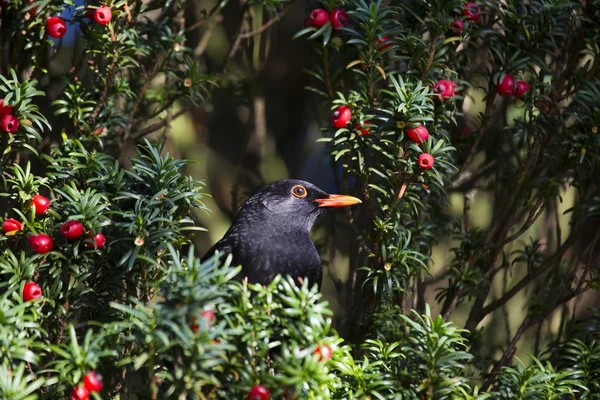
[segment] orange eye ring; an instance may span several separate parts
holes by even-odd
[[[295,185],[291,190],[292,195],[296,197],[297,198],[305,198],[307,195],[307,191],[305,187],[301,185]]]

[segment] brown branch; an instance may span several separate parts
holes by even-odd
[[[577,286],[576,291],[580,291],[582,287],[584,282],[585,282],[585,278],[591,268],[592,263],[594,260],[594,252],[597,244],[600,238],[600,231],[598,231],[595,235],[592,243],[590,247],[589,248],[589,257],[582,275],[580,280]]]
[[[531,227],[544,212],[544,208],[543,203],[545,199],[542,195],[540,197],[534,206],[532,212],[531,210],[527,219],[521,228],[515,233],[504,240],[503,245],[513,241],[518,238]]]
[[[485,316],[510,300],[515,295],[555,264],[559,262],[566,251],[568,249],[578,236],[576,233],[572,233],[562,245],[558,248],[556,252],[541,265],[526,276],[502,296],[498,299],[491,302],[480,310],[480,316]]]
[[[482,123],[479,129],[479,132],[472,146],[466,159],[459,170],[451,177],[451,182],[456,182],[461,175],[463,171],[467,168],[472,161],[474,157],[477,152],[478,147],[487,125],[491,113],[493,109],[494,101],[496,96],[496,92],[494,90],[493,95],[490,93],[489,97],[486,101],[486,106]],[[493,86],[491,80],[488,85],[490,88]]]
[[[466,191],[463,198],[463,231],[466,232],[468,231],[469,221],[470,212],[471,208],[471,199],[473,196],[473,192],[471,191]]]
[[[204,53],[216,28],[224,19],[223,15],[218,15],[208,26],[201,38],[198,44],[194,50],[194,57],[198,57]]]
[[[113,49],[113,60],[109,67],[109,72],[107,77],[105,86],[97,103],[89,117],[87,121],[90,126],[94,123],[106,101],[108,97],[108,94],[112,86],[116,72],[116,65],[118,61],[118,54],[115,46]]]
[[[334,94],[332,85],[331,80],[329,64],[328,55],[328,47],[323,48],[323,56],[324,72],[325,84],[327,91],[328,97],[329,95],[330,100],[334,100]]]
[[[463,174],[455,181],[453,186],[448,189],[449,193],[466,191],[471,189],[476,186],[477,181],[488,176],[488,175],[492,173],[498,162],[497,159],[493,159],[483,165],[479,166],[477,173],[469,171]]]
[[[424,80],[426,77],[428,72],[431,67],[435,55],[437,42],[438,40],[438,36],[434,36],[436,37],[433,37],[430,45],[429,54],[426,66],[423,72],[421,79]]]
[[[165,127],[170,122],[167,118],[165,120],[155,123],[144,128],[132,134],[131,137],[134,141],[144,136],[148,135]],[[175,119],[191,110],[192,109],[191,105],[178,111],[177,113],[173,114],[171,120],[175,120]]]
[[[508,310],[506,306],[502,306],[502,311],[504,318],[506,332],[506,336],[507,346],[511,345],[510,344],[511,331],[509,314]],[[508,286],[508,280],[509,270],[507,267],[504,271],[502,278],[503,282],[502,281],[503,287],[503,294],[506,293],[506,289]]]
[[[489,376],[485,382],[482,387],[482,391],[486,391],[492,384],[501,368],[509,363],[513,356],[516,351],[516,346],[522,336],[526,330],[528,328],[536,322],[539,316],[534,320],[531,315],[527,315],[518,329],[508,346],[500,360],[496,363]]]
[[[165,119],[165,125],[163,133],[163,141],[165,142],[168,140],[170,132],[172,125],[173,116],[173,112],[172,108],[168,108],[170,109],[167,109],[167,115]]]
[[[240,34],[240,40],[245,40],[262,33],[268,29],[276,23],[287,13],[291,6],[292,6],[293,2],[285,6],[285,8],[278,14],[274,17],[269,20],[259,28],[252,31]]]
[[[239,28],[232,45],[228,54],[224,60],[221,69],[223,69],[227,63],[234,55],[237,51],[241,41],[241,37],[247,24],[246,15],[249,11],[248,1],[242,1],[242,11],[241,9]]]
[[[555,237],[556,243],[561,243],[562,241],[562,235],[560,223],[560,219],[559,210],[557,202],[557,198],[554,201],[554,215],[556,227],[556,232]]]
[[[525,331],[530,327],[542,321],[550,315],[558,306],[567,302],[585,291],[586,289],[580,290],[570,290],[565,295],[560,297],[554,302],[543,312],[534,316],[528,314],[523,321],[500,360],[495,365],[486,381],[482,386],[482,392],[488,390],[493,383],[502,367],[508,365],[513,356],[516,351],[517,345]]]
[[[233,43],[227,56],[224,61],[223,67],[238,51],[242,40],[245,40],[262,33],[269,29],[273,25],[280,20],[283,15],[285,15],[293,4],[293,0],[291,3],[287,4],[279,14],[269,20],[259,28],[248,32],[243,32],[247,27],[247,23],[245,19],[249,10],[248,3],[244,3],[242,8],[240,26]]]
[[[508,201],[501,202],[507,206],[502,210],[498,211],[497,223],[496,227],[489,236],[489,244],[481,248],[482,258],[488,250],[490,255],[486,257],[488,266],[483,268],[484,274],[482,280],[483,284],[476,296],[466,323],[465,328],[471,330],[479,323],[485,314],[481,313],[483,308],[491,287],[489,283],[490,279],[497,271],[494,267],[503,252],[504,240],[506,238],[515,218],[519,197],[523,190],[528,179],[532,174],[535,166],[538,161],[540,151],[544,143],[539,143],[531,151],[531,155],[527,158],[527,162],[525,168],[519,176],[511,197]],[[496,204],[500,204],[499,197],[505,198],[507,194],[496,191]]]
[[[150,85],[151,81],[153,77],[156,72],[158,63],[156,58],[153,58],[153,63],[151,68],[152,72],[147,73],[145,68],[142,65],[142,71],[145,77],[143,85],[139,92],[134,104],[131,109],[129,115],[130,125],[130,129],[133,124],[133,118],[139,107],[144,97],[146,92]]]

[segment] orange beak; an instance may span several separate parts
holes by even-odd
[[[362,201],[356,197],[345,195],[332,194],[328,197],[323,199],[317,199],[313,201],[318,203],[320,207],[333,207],[335,208],[348,206],[362,203]]]

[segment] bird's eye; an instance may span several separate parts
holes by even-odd
[[[303,198],[307,196],[307,192],[304,186],[298,185],[297,185],[292,188],[291,192],[295,197],[299,198]]]

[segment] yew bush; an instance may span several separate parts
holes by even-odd
[[[250,43],[267,35],[295,2],[282,0],[226,1],[197,4],[183,0],[113,1],[4,0],[0,5],[0,219],[0,398],[5,399],[253,399],[521,399],[594,398],[600,389],[599,309],[582,314],[581,301],[599,288],[600,148],[600,1],[592,0],[477,1],[310,1],[294,38],[311,50],[310,87],[317,108],[321,135],[342,191],[361,197],[365,205],[345,213],[350,252],[348,279],[336,283],[347,323],[333,330],[332,312],[316,288],[281,276],[265,287],[233,279],[240,270],[223,254],[200,263],[193,236],[202,230],[194,212],[207,212],[205,183],[185,174],[186,163],[166,152],[174,120],[205,105],[210,112],[211,98],[220,84],[231,85],[245,60],[257,68]],[[216,27],[233,23],[224,57],[218,64],[205,53]],[[474,224],[471,205],[479,195],[489,200],[490,224]],[[527,360],[515,358],[516,349],[533,333],[535,343]],[[434,263],[434,250],[449,248],[441,263]],[[457,200],[462,212],[451,212]]]

